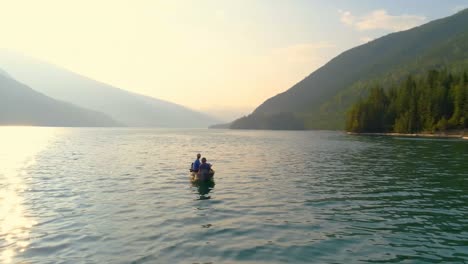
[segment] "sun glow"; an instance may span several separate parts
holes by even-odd
[[[27,184],[25,180],[27,176],[25,169],[35,163],[35,156],[46,147],[48,143],[59,130],[55,128],[17,127],[0,127],[0,230],[0,263],[12,263],[14,257],[18,252],[22,252],[28,247],[30,238],[29,236],[31,228],[37,223],[27,212],[28,208],[24,204],[25,202],[23,194],[28,188]]]

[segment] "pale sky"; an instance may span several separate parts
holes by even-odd
[[[452,14],[468,6],[468,0],[347,0],[310,1],[262,0],[132,0],[40,0],[0,0],[0,47],[22,53],[63,67],[96,80],[127,90],[174,102],[197,110],[208,111],[216,115],[233,116],[248,113],[268,98],[286,90],[342,51],[389,33],[406,29]]]

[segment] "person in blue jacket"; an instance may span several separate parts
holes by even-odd
[[[200,160],[201,156],[201,154],[199,153],[197,154],[197,158],[192,164],[192,166],[191,171],[196,172],[200,171],[199,170],[199,168],[201,164]]]

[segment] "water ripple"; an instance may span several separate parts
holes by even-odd
[[[463,263],[468,261],[468,162],[468,142],[449,140],[429,140],[377,137],[353,137],[334,132],[315,132],[125,129],[63,129],[61,134],[51,138],[43,151],[33,152],[35,163],[11,174],[25,184],[24,188],[15,189],[15,195],[21,195],[22,217],[35,220],[35,224],[29,228],[23,251],[15,250],[10,259],[22,263],[316,263],[395,262]],[[216,170],[215,185],[192,185],[188,178],[188,166],[198,151],[207,157]],[[4,243],[10,231],[0,233],[0,253],[16,248],[16,242]],[[11,183],[0,181],[0,191],[9,190]]]

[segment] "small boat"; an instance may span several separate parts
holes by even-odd
[[[209,169],[211,170],[207,173],[203,173],[191,171],[190,173],[191,181],[213,181],[213,179],[215,172],[213,169]]]
[[[197,188],[197,189],[199,196],[199,200],[207,200],[212,198],[208,195],[215,185],[215,183],[213,180],[209,180],[207,181],[191,181],[191,186]]]

